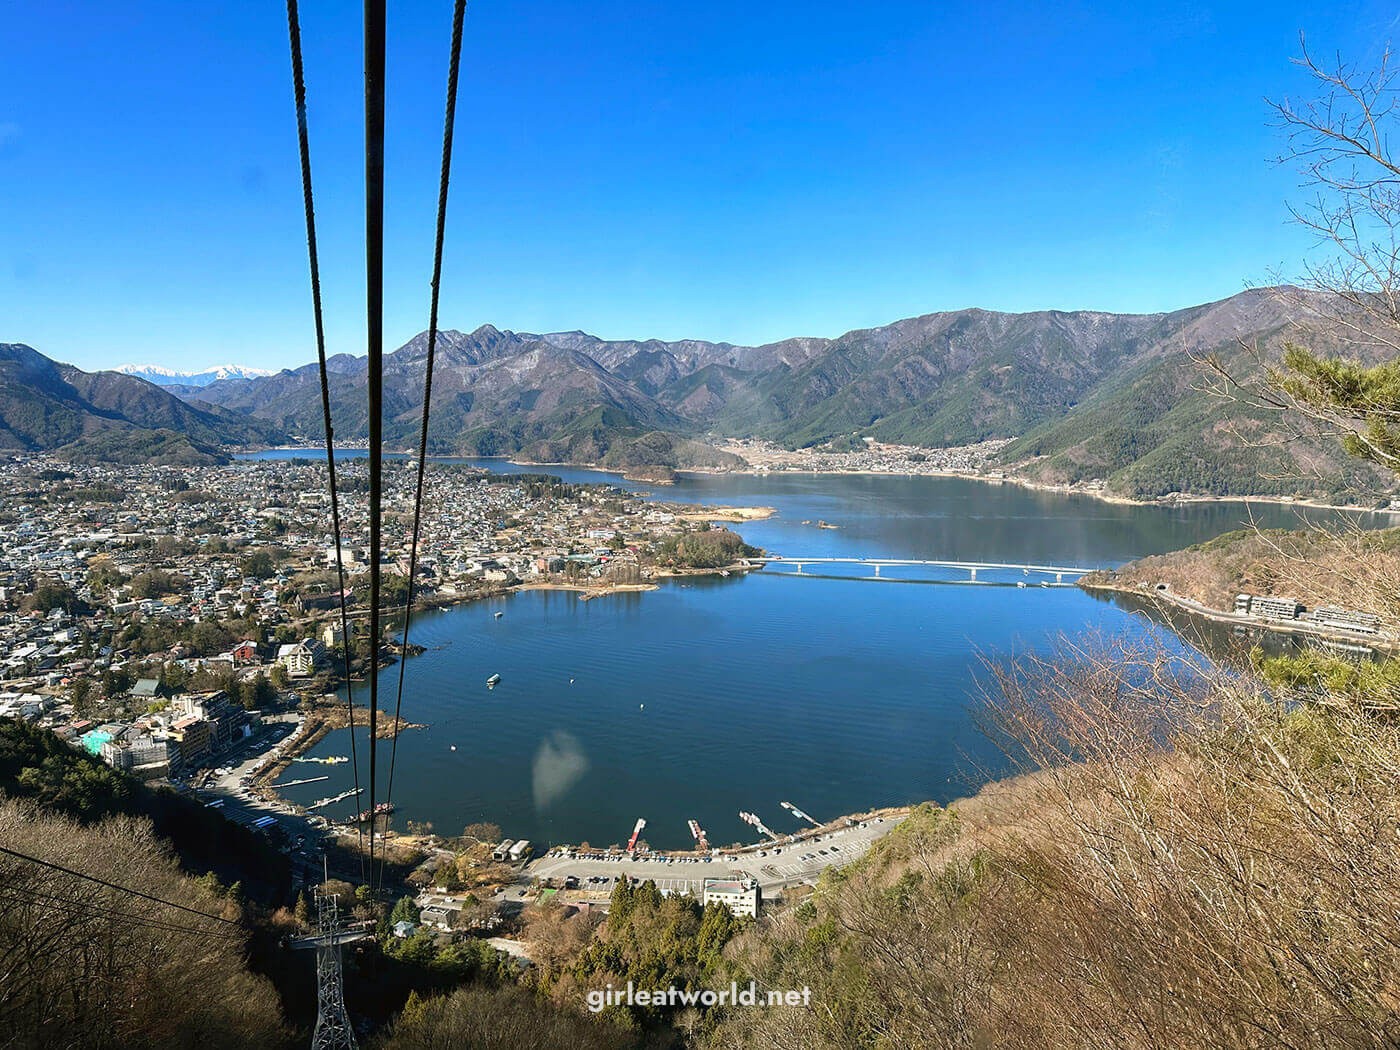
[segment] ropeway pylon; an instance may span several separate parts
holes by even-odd
[[[318,1013],[313,1037],[312,1050],[357,1050],[357,1046],[344,1004],[339,933],[338,903],[335,896],[323,895],[318,892],[315,897],[317,913],[316,963],[317,967]]]

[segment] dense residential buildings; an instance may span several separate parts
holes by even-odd
[[[997,454],[1011,442],[1004,438],[989,439],[974,444],[937,448],[881,442],[866,436],[792,450],[771,442],[756,440],[733,440],[724,445],[725,450],[741,458],[759,473],[779,472],[854,473],[920,475],[968,475],[990,480],[1005,479],[1005,471],[995,466]]]
[[[341,463],[343,532],[338,546],[331,529],[325,469],[320,459],[247,460],[216,467],[80,465],[41,455],[8,452],[0,460],[0,484],[10,496],[0,514],[0,714],[41,721],[114,766],[148,778],[179,777],[212,762],[255,729],[259,709],[331,689],[346,643],[340,619],[342,603],[350,610],[351,643],[362,652],[367,642],[357,635],[369,573],[364,462]],[[517,585],[638,586],[661,568],[668,541],[708,526],[689,508],[652,503],[613,487],[564,484],[546,475],[497,475],[467,465],[431,466],[412,591],[418,601],[449,604]],[[386,522],[382,569],[388,605],[402,605],[409,592],[409,517],[414,471],[400,460],[386,469]]]

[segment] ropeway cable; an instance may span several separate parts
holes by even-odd
[[[392,740],[386,797],[386,802],[392,803],[400,714],[404,689],[415,579],[417,570],[421,515],[424,496],[433,374],[438,331],[439,297],[459,73],[461,44],[466,0],[456,0],[454,12],[447,84],[432,276],[430,290],[429,324],[410,553],[408,591],[405,605],[394,721],[395,732]]]
[[[353,687],[351,679],[351,638],[347,613],[346,580],[342,549],[343,539],[339,503],[325,339],[306,106],[306,98],[298,7],[297,0],[287,0],[287,10],[301,171],[315,331],[320,381],[324,432],[334,536],[349,733],[356,800],[361,797],[355,726]],[[361,862],[361,878],[364,879],[363,839],[362,825],[357,819],[356,824]]]

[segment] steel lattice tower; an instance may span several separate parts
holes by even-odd
[[[317,917],[316,959],[317,966],[318,1014],[313,1037],[312,1050],[357,1050],[357,1046],[344,1004],[337,899],[333,896],[324,896],[318,893],[316,897]]]

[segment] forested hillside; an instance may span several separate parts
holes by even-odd
[[[23,344],[0,344],[0,448],[24,451],[56,451],[72,459],[122,463],[206,464],[225,461],[228,446],[278,440],[282,433],[266,423],[209,406],[193,406],[146,381],[113,372],[89,373],[51,360]]]
[[[1262,365],[1293,338],[1325,351],[1341,346],[1336,327],[1320,323],[1307,295],[1263,288],[1214,303],[1161,314],[1127,316],[1079,310],[1010,314],[974,309],[931,314],[828,339],[804,338],[753,347],[698,341],[608,341],[579,332],[538,335],[483,328],[443,332],[435,377],[430,448],[439,453],[515,456],[542,462],[581,462],[622,470],[739,468],[743,462],[713,446],[721,437],[764,438],[792,448],[859,443],[861,438],[928,447],[960,446],[992,438],[1017,438],[1002,454],[1003,464],[1031,479],[1058,484],[1105,481],[1110,492],[1149,498],[1176,492],[1221,495],[1301,495],[1372,502],[1389,479],[1311,439],[1281,445],[1267,413],[1245,410],[1205,391],[1201,357],[1222,354],[1245,377],[1259,379]],[[265,377],[225,379],[200,388],[175,388],[194,403],[217,405],[314,441],[320,434],[319,372],[311,365]],[[426,335],[418,335],[386,360],[386,439],[406,448],[416,435]],[[349,439],[365,437],[364,360],[341,355],[328,362],[338,432]]]
[[[1400,742],[1392,722],[1352,709],[1282,706],[1257,687],[1162,664],[1160,653],[1080,647],[998,674],[990,721],[1039,772],[948,808],[922,807],[862,861],[824,879],[811,899],[740,939],[731,955],[740,972],[771,988],[810,986],[817,1010],[731,1010],[708,1036],[709,1048],[833,1047],[907,1050],[980,1046],[1034,1050],[1063,1047],[1172,1048],[1376,1047],[1393,1044],[1400,986],[1392,891],[1400,876],[1392,829],[1400,804]]]
[[[1016,439],[1001,452],[1001,464],[1028,479],[1055,484],[1104,483],[1110,492],[1145,499],[1170,494],[1309,496],[1372,503],[1390,479],[1313,438],[1282,442],[1270,413],[1232,403],[1206,390],[1202,359],[1214,355],[1245,380],[1257,380],[1290,340],[1330,354],[1352,350],[1315,308],[1322,300],[1291,290],[1263,289],[1169,313],[1134,316],[1070,310],[1012,314],[973,309],[930,314],[828,339],[800,338],[754,347],[699,341],[608,341],[579,332],[536,335],[484,327],[439,334],[429,444],[432,453],[515,457],[540,462],[582,463],[659,478],[676,469],[739,470],[745,462],[716,446],[724,438],[760,438],[792,448],[859,445],[862,438],[925,447],[961,446],[992,438]],[[321,440],[320,375],[314,364],[265,375],[233,375],[202,386],[161,387],[115,372],[83,373],[16,344],[0,349],[0,447],[61,450],[67,456],[115,462],[214,463],[233,445]],[[391,448],[409,448],[417,441],[427,337],[422,333],[385,359],[385,440]],[[338,354],[327,362],[338,437],[355,442],[366,439],[365,359]]]
[[[5,975],[0,982],[0,1027],[7,1045],[22,1047],[85,1046],[202,1046],[235,1048],[288,1046],[292,1032],[283,1022],[280,998],[272,983],[247,969],[246,956],[255,931],[244,920],[244,900],[280,901],[288,890],[285,860],[262,840],[195,803],[166,792],[154,792],[42,731],[17,720],[0,719],[0,845],[10,850],[192,909],[198,916],[7,854],[0,857],[0,953]]]

